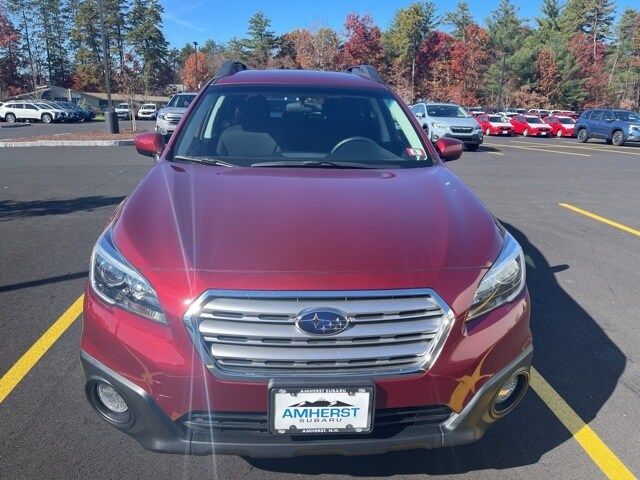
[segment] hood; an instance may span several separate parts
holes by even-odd
[[[474,117],[461,118],[449,117],[428,117],[430,121],[438,122],[443,123],[450,126],[459,126],[476,127],[479,125],[477,121]]]
[[[505,122],[492,122],[490,121],[491,126],[500,128],[503,127],[508,127],[512,128],[513,127],[511,123]]]
[[[299,168],[231,168],[162,162],[152,169],[128,200],[114,227],[114,239],[117,246],[135,267],[140,269],[187,270],[258,275],[292,273],[341,273],[398,272],[489,267],[499,254],[502,239],[492,216],[474,194],[446,167],[382,170],[311,169]]]
[[[187,108],[179,107],[164,107],[158,111],[161,114],[177,114],[184,115],[187,110]]]

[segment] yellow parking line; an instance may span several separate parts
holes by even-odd
[[[495,144],[491,144],[492,147],[511,148],[541,152],[553,153],[565,155],[581,156],[586,157],[591,157],[591,155],[587,154],[571,152],[567,152],[556,150],[528,147],[520,146],[509,144],[501,144],[499,145]]]
[[[623,480],[636,478],[632,473],[598,436],[578,415],[567,403],[539,373],[536,369],[531,367],[530,383],[532,388],[567,429],[582,448],[609,479]]]
[[[638,230],[620,223],[614,221],[601,216],[583,209],[579,208],[567,203],[559,203],[559,205],[563,207],[571,210],[596,220],[619,229],[637,236],[640,236],[640,230]]]
[[[565,148],[607,152],[623,154],[640,155],[640,150],[636,151],[633,151],[633,146],[629,149],[618,149],[604,145],[594,144],[590,146],[585,146],[585,144],[577,145],[573,145],[557,144],[557,143],[553,145],[553,148]],[[535,143],[518,141],[514,141],[511,143],[516,143],[522,145],[528,145],[535,146]]]
[[[82,294],[49,328],[0,379],[0,403],[2,403],[11,392],[57,340],[69,327],[82,312],[83,298]]]

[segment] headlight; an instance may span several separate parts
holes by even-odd
[[[431,123],[431,124],[433,128],[440,129],[446,129],[447,127],[447,125],[442,123],[434,122]]]
[[[503,247],[499,256],[480,282],[466,320],[477,317],[515,299],[521,292],[525,285],[525,270],[524,255],[522,249],[518,243],[509,233],[505,232]]]
[[[480,130],[483,128],[479,125],[476,125],[474,128],[474,130]]]
[[[164,114],[160,113],[157,116],[158,119],[164,120]]]
[[[630,129],[633,130],[639,130],[640,132],[640,126],[638,125],[630,125]]]
[[[110,227],[100,238],[94,248],[91,261],[91,269],[90,278],[93,289],[105,302],[160,323],[167,324],[165,316],[153,287],[149,283],[141,274],[137,272],[118,250],[113,243]]]

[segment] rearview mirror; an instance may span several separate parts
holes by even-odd
[[[438,152],[440,157],[445,161],[451,160],[455,160],[460,158],[463,152],[463,142],[456,139],[446,137],[442,137],[437,140],[435,144],[436,149]]]
[[[164,139],[160,133],[156,132],[148,132],[137,135],[134,140],[134,145],[138,153],[142,155],[153,157],[159,156],[163,152],[165,144]]]

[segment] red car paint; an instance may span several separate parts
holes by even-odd
[[[511,118],[510,122],[513,127],[513,130],[515,134],[527,136],[549,136],[551,132],[551,127],[542,121],[539,117],[531,115],[519,115]]]
[[[88,284],[84,300],[84,323],[81,350],[144,391],[172,421],[191,411],[267,412],[267,381],[228,379],[207,370],[182,320],[191,303],[207,289],[267,291],[294,290],[370,290],[428,288],[435,290],[452,310],[456,320],[439,357],[428,371],[402,376],[375,379],[377,409],[429,405],[453,405],[454,393],[464,386],[459,409],[466,405],[482,385],[531,345],[530,302],[526,287],[516,299],[470,322],[464,322],[476,288],[502,249],[503,238],[495,220],[475,194],[437,158],[436,150],[407,108],[399,102],[421,138],[424,149],[436,159],[434,167],[409,169],[233,168],[181,163],[179,167],[165,158],[189,115],[199,102],[194,100],[160,158],[111,219],[115,246],[155,289],[168,322],[165,326],[103,302]],[[217,84],[307,84],[349,88],[384,89],[388,88],[354,75],[281,71],[245,72],[220,79]],[[148,136],[135,144],[137,148],[154,150],[159,145]],[[460,382],[468,376],[475,379],[470,386]],[[472,377],[480,367],[482,376]]]
[[[552,115],[553,116],[548,116],[543,119],[551,128],[551,135],[559,137],[574,137],[575,122],[572,118],[568,116]]]
[[[481,115],[475,118],[481,126],[485,135],[512,135],[513,131],[513,126],[508,122],[503,121],[499,115]]]

